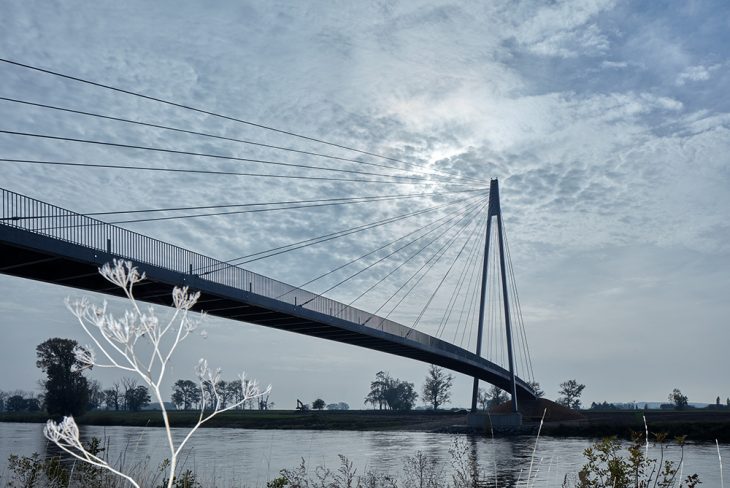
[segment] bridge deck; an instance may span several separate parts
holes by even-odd
[[[197,309],[212,315],[341,342],[431,363],[486,381],[507,391],[511,389],[508,371],[501,367],[464,349],[403,325],[215,259],[6,190],[1,190],[2,206],[0,217],[0,273],[103,293],[118,295],[119,289],[110,284],[98,274],[98,267],[114,258],[128,259],[147,275],[147,279],[135,287],[135,296],[144,301],[170,305],[172,287],[183,285],[202,292]],[[517,379],[518,397],[532,397],[532,392],[526,382]]]

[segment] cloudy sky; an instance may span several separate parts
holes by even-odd
[[[536,378],[552,399],[560,382],[573,377],[586,384],[584,401],[661,401],[677,386],[695,402],[730,396],[728,372],[730,264],[730,100],[726,94],[730,81],[730,6],[724,1],[635,2],[604,0],[536,2],[312,2],[97,2],[9,0],[0,17],[0,57],[393,157],[412,165],[378,159],[0,63],[0,96],[401,167],[423,176],[415,167],[484,181],[432,178],[407,184],[346,182],[164,173],[2,163],[1,187],[81,212],[92,212],[411,193],[443,193],[488,185],[489,178],[499,178],[504,215]],[[176,359],[170,378],[190,377],[199,356],[208,357],[230,377],[242,369],[274,387],[272,398],[281,409],[319,397],[360,407],[372,378],[381,368],[420,387],[428,365],[358,348],[211,317],[206,338],[190,338]],[[124,226],[224,260],[466,197],[452,194],[344,206],[129,224]],[[301,155],[0,101],[0,129],[388,174],[408,172]],[[88,342],[63,306],[63,297],[82,295],[80,291],[3,276],[0,280],[2,390],[36,389],[35,346],[52,335]],[[341,173],[196,157],[0,134],[2,158],[343,177]],[[249,269],[298,285],[445,215],[455,215],[459,202],[438,212],[246,265]],[[391,318],[410,326],[459,250],[456,244]],[[338,300],[351,301],[400,262],[392,259],[327,294]],[[419,257],[355,305],[373,311],[426,260]],[[453,287],[444,285],[418,329],[435,334]],[[470,379],[456,375],[454,404],[469,404]],[[307,287],[319,293],[349,274],[343,271]],[[118,376],[94,371],[93,375],[107,385]],[[462,245],[477,221],[457,241]]]

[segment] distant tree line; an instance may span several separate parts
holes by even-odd
[[[0,412],[38,411],[43,410],[53,416],[70,415],[77,416],[88,410],[99,409],[137,411],[149,405],[151,399],[149,389],[131,378],[122,378],[105,390],[98,381],[89,379],[83,374],[91,368],[78,358],[89,353],[74,340],[51,337],[36,347],[37,365],[46,376],[41,382],[43,393],[35,394],[19,390],[8,392],[0,391]],[[201,384],[192,380],[178,379],[172,387],[171,402],[179,409],[214,409],[216,401],[223,409],[229,404],[241,403],[248,385],[247,380],[218,381],[214,390],[211,384]],[[388,371],[379,371],[370,385],[370,390],[364,401],[374,409],[387,410],[413,410],[419,396],[413,383],[392,377]],[[449,402],[453,376],[431,364],[421,390],[421,397],[425,405],[435,410]],[[586,386],[573,378],[560,384],[558,403],[572,409],[581,409],[581,396]],[[492,409],[510,400],[510,394],[492,385],[488,390],[478,389],[478,404],[483,410]],[[669,402],[659,405],[664,409],[692,409],[688,397],[675,387],[668,396]],[[267,395],[243,402],[235,408],[267,410],[274,406]],[[316,398],[311,405],[312,410],[349,410],[349,405],[343,402],[327,404],[322,398]],[[711,409],[730,409],[730,396],[723,402],[719,395],[714,402],[707,405]],[[621,407],[604,401],[600,403],[592,402],[590,409],[612,410]],[[545,394],[536,381],[529,384],[538,398]]]
[[[212,384],[206,383],[201,387],[200,383],[190,380],[179,379],[174,383],[171,399],[176,408],[184,410],[193,409],[213,409],[217,400],[221,409],[225,408],[230,404],[242,403],[236,407],[237,410],[248,409],[267,410],[274,407],[274,402],[269,401],[269,393],[256,399],[252,398],[244,401],[245,393],[249,387],[249,380],[242,381],[238,379],[229,381],[221,380],[215,385],[216,397]]]
[[[40,383],[43,391],[40,395],[18,391],[8,393],[0,391],[0,411],[36,411],[43,410],[53,416],[73,415],[77,416],[89,410],[105,408],[112,410],[139,410],[148,405],[150,401],[149,390],[144,386],[138,385],[136,380],[127,378],[113,384],[111,388],[105,390],[98,381],[88,379],[84,374],[89,368],[78,359],[80,355],[89,353],[74,340],[58,338],[50,338],[36,347],[37,365],[46,376]]]

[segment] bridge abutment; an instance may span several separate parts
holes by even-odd
[[[517,431],[522,425],[522,413],[516,412],[501,414],[492,414],[485,412],[470,412],[467,416],[467,424],[469,428],[481,432],[489,432],[493,431],[499,433],[507,433]]]

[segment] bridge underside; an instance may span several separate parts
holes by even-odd
[[[139,269],[147,274],[147,279],[135,286],[135,297],[142,301],[169,306],[173,287],[186,285],[202,293],[196,309],[218,317],[279,329],[367,348],[438,365],[493,384],[507,391],[511,390],[510,378],[507,370],[470,352],[435,338],[419,333],[421,337],[428,337],[427,341],[411,339],[407,334],[398,335],[369,326],[349,321],[236,288],[219,284],[191,274],[135,262]],[[119,256],[12,227],[0,224],[0,273],[95,292],[120,296],[122,291],[99,275],[97,267]],[[517,379],[517,398],[533,398],[531,391],[526,383]]]

